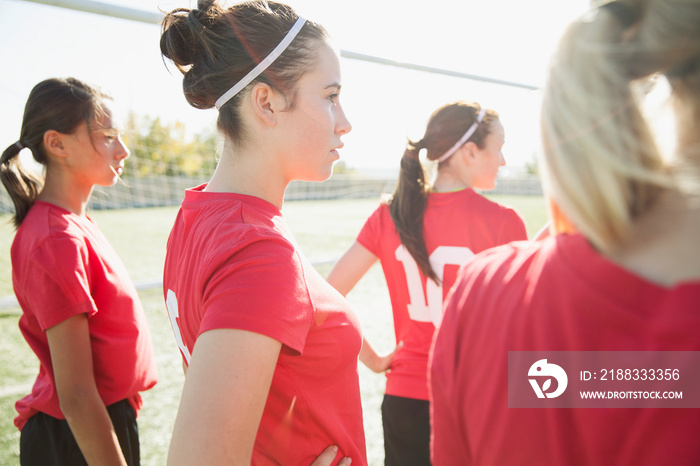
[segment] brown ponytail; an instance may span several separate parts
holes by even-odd
[[[17,144],[13,144],[5,150],[0,158],[0,178],[11,198],[15,207],[15,214],[13,217],[13,222],[17,228],[26,215],[41,190],[43,183],[41,179],[23,168],[17,157],[21,149]]]
[[[389,203],[390,213],[402,243],[409,252],[424,275],[438,283],[439,279],[430,265],[427,251],[425,246],[423,228],[423,216],[427,201],[429,186],[425,179],[425,173],[419,159],[419,152],[421,148],[421,142],[415,143],[409,140],[407,147],[401,160],[400,171],[397,187]]]

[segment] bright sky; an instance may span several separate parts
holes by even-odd
[[[542,86],[549,57],[566,24],[589,8],[589,0],[438,0],[288,0],[300,14],[325,25],[340,49],[402,61],[538,86]],[[158,49],[159,27],[17,0],[0,0],[0,59],[5,66],[0,79],[0,144],[3,148],[17,140],[26,97],[35,83],[52,76],[74,76],[99,85],[112,93],[124,111],[184,122],[190,130],[213,128],[216,112],[191,109],[181,93],[181,74],[165,69]],[[539,146],[539,93],[456,78],[449,78],[342,58],[343,85],[342,102],[354,129],[346,138],[341,157],[349,166],[364,170],[397,168],[407,137],[421,138],[430,113],[443,104],[457,99],[474,100],[499,112],[506,131],[505,157],[510,166],[521,166],[532,159]],[[193,6],[196,2],[169,0],[119,0],[120,5],[154,11]]]

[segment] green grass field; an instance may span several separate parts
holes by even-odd
[[[177,408],[183,379],[180,359],[165,310],[161,289],[145,289],[140,293],[153,337],[159,374],[159,383],[144,395],[144,407],[139,416],[142,459],[142,465],[163,465]],[[365,220],[378,204],[376,199],[362,200],[304,201],[288,202],[282,210],[301,248],[312,262],[333,262],[351,245]],[[166,239],[178,208],[151,208],[116,211],[96,211],[91,214],[122,258],[136,283],[161,278]],[[0,439],[0,465],[18,464],[19,433],[13,424],[15,401],[28,392],[38,370],[38,362],[22,338],[17,327],[18,308],[0,308]],[[375,265],[348,296],[361,319],[365,335],[380,352],[393,349],[393,329],[389,299],[380,267]],[[360,377],[369,465],[383,465],[383,444],[380,409],[384,386],[384,376],[373,373],[360,364]],[[546,221],[545,203],[542,197],[492,196],[493,200],[514,207],[525,218],[529,234],[536,232]],[[7,216],[0,216],[0,297],[12,295],[9,250],[14,232]],[[324,276],[330,271],[331,265],[319,265],[319,272]]]

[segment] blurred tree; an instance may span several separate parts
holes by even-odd
[[[333,173],[336,174],[351,174],[356,173],[354,169],[348,167],[346,162],[344,160],[340,160],[336,162],[335,163],[333,167]]]
[[[128,117],[125,129],[125,142],[131,152],[131,157],[129,161],[129,169],[125,171],[124,177],[141,177],[158,175],[195,177],[200,176],[209,177],[213,172],[216,165],[217,153],[217,138],[216,134],[197,133],[188,139],[184,123],[178,122],[165,124],[157,117],[138,116],[132,113]]]

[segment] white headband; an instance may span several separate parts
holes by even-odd
[[[249,84],[272,64],[286,49],[294,39],[305,23],[307,21],[300,16],[286,35],[270,54],[266,57],[244,77],[218,99],[215,104],[217,111],[228,101]]]
[[[437,159],[438,162],[442,162],[446,160],[458,150],[462,146],[463,146],[474,133],[479,125],[482,121],[485,115],[485,110],[486,109],[482,108],[479,113],[477,117],[477,121],[473,123],[463,136],[445,153],[441,157]]]

